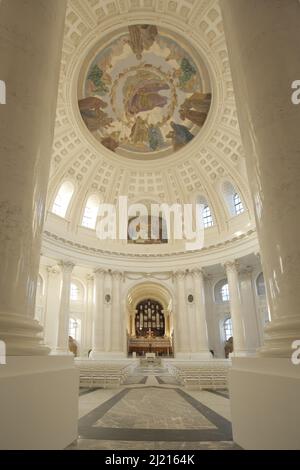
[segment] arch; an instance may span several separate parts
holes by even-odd
[[[92,229],[95,229],[97,220],[97,217],[99,209],[100,203],[100,199],[98,195],[96,194],[91,194],[87,199],[84,209],[82,217],[81,224],[84,227]]]
[[[128,288],[126,296],[127,307],[131,313],[133,311],[138,302],[146,299],[148,297],[152,297],[162,304],[165,313],[171,314],[173,306],[173,295],[167,287],[161,283],[158,283],[154,281],[143,281]]]
[[[168,288],[161,284],[151,281],[145,281],[134,285],[129,288],[126,295],[127,309],[127,318],[128,348],[129,354],[134,353],[139,355],[143,355],[147,352],[154,352],[158,355],[172,355],[174,351],[174,328],[172,311],[173,297]],[[159,306],[159,319],[153,318],[154,314],[152,308],[156,302]],[[137,334],[136,326],[139,321],[139,327],[142,323],[143,330],[142,335]],[[163,324],[163,335],[159,334],[156,323],[159,320],[159,325]],[[160,337],[159,342],[149,343],[149,337]],[[150,300],[151,318],[145,317],[146,311],[149,316],[147,306]],[[137,319],[138,308],[142,304],[142,314]]]
[[[242,214],[244,211],[244,204],[243,202],[240,194],[236,189],[229,181],[225,181],[222,186],[222,192],[230,215],[232,216],[236,216]]]
[[[66,182],[62,183],[57,193],[52,206],[52,213],[53,213],[63,218],[65,218],[67,212],[72,198],[74,193],[74,188],[75,190],[74,184],[70,181],[64,181]]]

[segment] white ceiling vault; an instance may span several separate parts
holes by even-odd
[[[85,204],[89,195],[97,193],[103,202],[115,202],[120,195],[126,195],[133,201],[149,199],[157,202],[180,203],[190,202],[196,195],[203,195],[209,203],[213,212],[215,222],[211,242],[233,239],[239,233],[244,235],[255,229],[252,206],[245,168],[245,164],[239,129],[227,51],[218,0],[68,0],[55,130],[48,196],[48,214],[46,224],[46,232],[64,235],[66,239],[86,241],[84,230],[79,229]],[[173,154],[159,159],[132,159],[113,153],[96,142],[82,121],[77,104],[79,75],[88,53],[106,37],[122,26],[138,24],[155,24],[171,31],[190,45],[200,55],[209,72],[213,98],[210,112],[202,130],[187,146]],[[75,186],[75,193],[70,205],[65,222],[49,213],[60,184],[66,180],[72,181]],[[232,222],[221,188],[225,181],[230,181],[241,195],[246,211]],[[89,244],[93,244],[90,233]]]

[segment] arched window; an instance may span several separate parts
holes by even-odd
[[[74,186],[71,182],[65,181],[61,186],[56,196],[54,203],[53,202],[52,212],[57,215],[64,218],[66,214],[68,207],[74,192]]]
[[[83,289],[80,283],[75,281],[72,281],[70,288],[70,300],[74,302],[79,302],[83,300]]]
[[[241,198],[239,194],[230,182],[225,182],[222,189],[228,208],[229,212],[231,216],[235,216],[239,215],[244,212],[244,207]]]
[[[70,318],[69,321],[69,336],[70,336],[77,341],[79,340],[79,333],[80,321],[76,319],[72,318]]]
[[[215,285],[214,292],[215,302],[218,303],[228,302],[230,299],[229,292],[228,283],[227,279],[222,279]]]
[[[203,211],[203,222],[204,228],[208,228],[213,226],[213,220],[212,215],[210,209],[208,205],[205,205]]]
[[[244,208],[242,202],[238,193],[235,193],[233,197],[234,206],[235,210],[235,214],[238,215],[239,215],[244,212]]]
[[[257,292],[258,296],[265,296],[266,294],[264,278],[262,271],[257,278],[256,280],[256,284]]]
[[[224,331],[224,335],[225,341],[229,341],[227,340],[233,336],[233,334],[232,321],[230,317],[226,319],[225,320],[223,324]]]
[[[208,228],[213,226],[213,219],[211,210],[206,198],[202,195],[198,195],[196,199],[196,203],[200,205],[201,214],[204,228]]]
[[[100,203],[99,197],[96,195],[91,195],[88,199],[85,207],[83,216],[82,221],[82,226],[92,229],[95,229],[96,225],[98,212]]]
[[[227,283],[222,286],[221,293],[222,301],[225,302],[229,301],[230,298],[229,293],[229,287]]]

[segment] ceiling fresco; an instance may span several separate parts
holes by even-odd
[[[187,145],[201,130],[206,120],[211,104],[211,94],[203,86],[202,74],[189,54],[177,41],[160,32],[156,25],[133,25],[98,52],[85,71],[82,91],[78,103],[81,116],[86,126],[96,139],[106,148],[120,155],[132,155],[143,158],[153,154],[169,155]]]

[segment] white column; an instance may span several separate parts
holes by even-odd
[[[187,311],[185,293],[185,272],[181,271],[177,271],[174,276],[175,280],[176,304],[175,334],[175,358],[183,358],[190,359],[190,347],[188,325]]]
[[[189,295],[192,295],[194,299],[195,297],[194,293],[193,276],[192,272],[188,271],[185,274],[185,294],[186,316],[186,320],[188,329],[189,341],[189,351],[192,355],[196,353],[197,347],[197,340],[196,321],[195,302],[189,302],[188,299]]]
[[[0,150],[1,160],[0,183],[0,288],[0,338],[6,342],[7,355],[46,355],[50,350],[42,343],[42,328],[34,318],[36,289],[40,257],[41,237],[43,225],[55,115],[66,1],[56,0],[50,2],[47,0],[33,1],[6,0],[1,2],[0,13],[0,50],[1,78],[6,84],[6,104],[0,104]]]
[[[0,449],[63,449],[76,438],[78,419],[78,376],[72,356],[48,356],[49,350],[42,342],[42,329],[34,319],[34,309],[46,199],[56,106],[66,4],[66,0],[2,0],[0,4],[0,61],[1,79],[6,81],[7,105],[0,105],[0,155],[1,161],[0,186],[0,339],[6,342],[8,356],[6,365],[0,367],[0,410],[1,422],[6,424],[0,428]],[[24,423],[30,423],[30,428]]]
[[[234,261],[225,263],[226,272],[229,290],[230,304],[230,309],[233,331],[234,352],[233,353],[234,356],[241,356],[246,354],[245,330],[243,321],[242,310],[241,296],[239,284],[238,263]]]
[[[222,7],[238,113],[245,153],[247,167],[254,205],[263,268],[271,317],[271,321],[265,330],[265,344],[259,354],[266,356],[291,357],[293,340],[300,340],[300,300],[298,292],[300,283],[300,248],[299,237],[300,221],[299,212],[300,190],[300,167],[299,163],[300,141],[299,123],[300,119],[300,106],[292,103],[292,83],[300,78],[299,51],[299,29],[300,5],[297,0],[266,0],[262,1],[232,0],[221,0]]]
[[[45,320],[44,329],[45,341],[52,351],[55,351],[57,343],[57,330],[60,299],[59,297],[61,285],[61,274],[58,265],[52,266],[47,266],[47,286],[46,297]]]
[[[56,353],[69,353],[69,324],[70,302],[70,293],[72,274],[73,269],[75,265],[71,262],[61,262],[60,264],[62,275],[62,279],[60,295],[60,303],[58,319],[58,327],[57,342]]]
[[[254,204],[261,257],[272,322],[265,328],[265,343],[259,354],[265,357],[247,358],[234,358],[230,376],[231,411],[234,440],[244,449],[299,449],[300,397],[300,366],[292,363],[293,341],[300,339],[300,303],[299,296],[300,274],[299,213],[300,185],[299,181],[300,171],[300,134],[299,130],[300,106],[291,103],[292,81],[300,79],[299,38],[300,4],[298,0],[220,0],[228,49],[240,127],[244,146],[249,181]]]
[[[101,355],[105,352],[105,320],[104,313],[105,315],[104,302],[104,289],[105,271],[101,269],[97,269],[94,274],[94,289],[95,287],[94,298],[95,302],[94,306],[93,323],[92,346],[92,353],[91,355],[94,359]]]
[[[198,359],[210,359],[211,355],[208,344],[208,335],[206,315],[205,293],[204,288],[204,272],[200,269],[196,269],[192,271],[194,283],[194,290],[195,312],[195,326],[194,326],[196,334],[196,350],[193,356]]]
[[[104,307],[104,319],[105,349],[106,353],[110,353],[112,346],[112,276],[111,269],[105,273],[104,283],[105,289],[105,295],[110,295],[110,300],[108,301],[105,300]]]
[[[111,343],[112,347],[111,349],[114,354],[115,355],[123,357],[124,355],[124,343],[126,334],[124,312],[122,311],[121,296],[121,284],[123,277],[121,272],[115,271],[112,274],[112,316]]]
[[[252,267],[248,267],[240,273],[240,286],[241,296],[243,308],[243,316],[245,328],[246,335],[245,336],[245,341],[247,349],[250,353],[254,354],[256,350],[260,345],[260,333],[257,315],[257,310],[256,308],[255,297],[253,275],[253,271]]]
[[[85,310],[84,328],[83,335],[83,353],[86,357],[90,349],[92,349],[93,325],[94,303],[94,276],[88,273],[87,278],[87,290]]]

